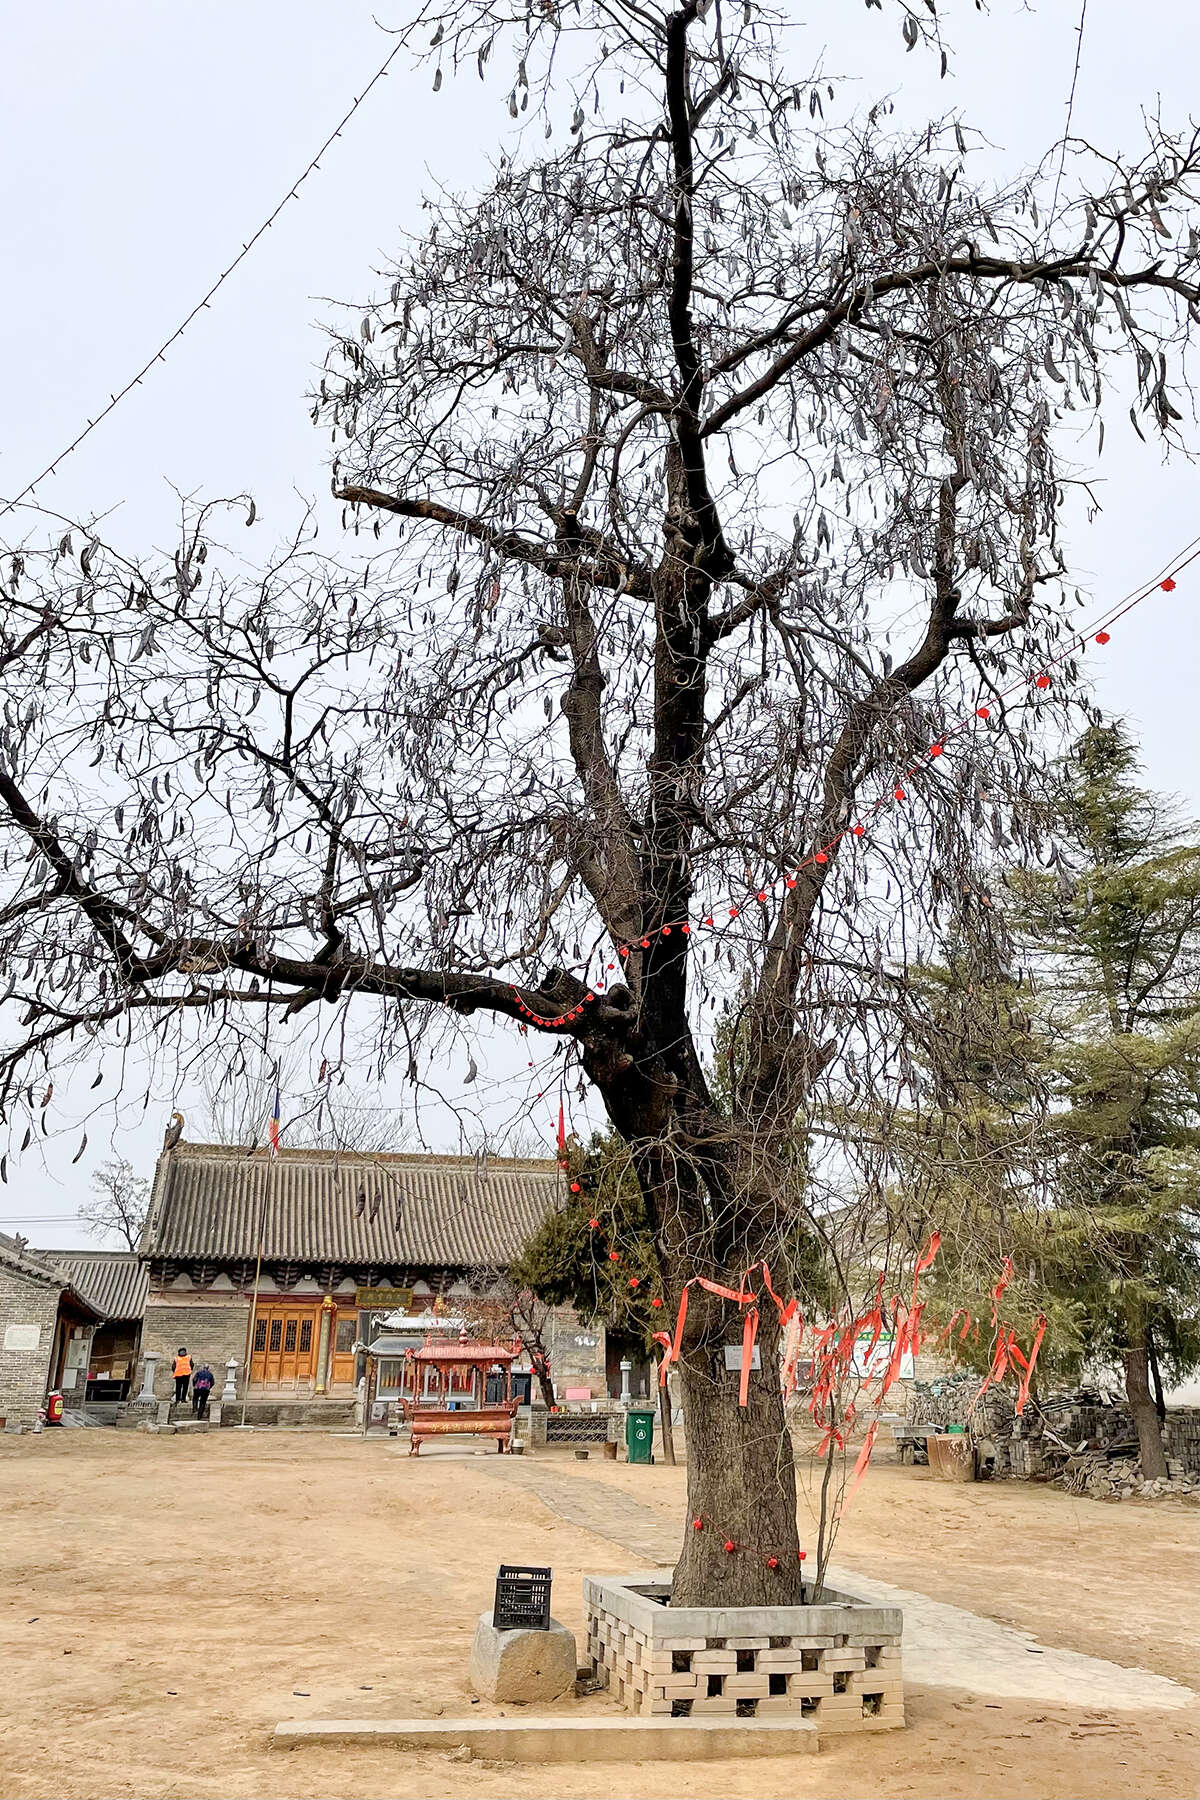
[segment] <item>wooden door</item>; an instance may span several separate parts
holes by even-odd
[[[359,1336],[357,1308],[346,1311],[338,1311],[332,1320],[333,1340],[330,1368],[329,1384],[331,1388],[352,1389],[355,1381],[356,1358],[353,1347]]]
[[[255,1325],[250,1378],[252,1386],[285,1391],[293,1391],[311,1386],[315,1376],[319,1316],[317,1307],[301,1303],[270,1300],[259,1304]]]

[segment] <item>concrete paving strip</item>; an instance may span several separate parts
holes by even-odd
[[[914,1685],[963,1689],[999,1699],[1033,1699],[1055,1705],[1086,1706],[1089,1710],[1196,1709],[1199,1700],[1193,1689],[1140,1668],[1128,1668],[1084,1654],[1041,1644],[1033,1634],[831,1564],[828,1582],[876,1604],[902,1607],[904,1614],[902,1649],[905,1679]]]
[[[968,1691],[999,1699],[1028,1699],[1099,1710],[1197,1709],[1195,1690],[1140,1668],[1128,1668],[1084,1654],[1041,1644],[1031,1633],[833,1565],[827,1573],[830,1585],[881,1605],[900,1606],[904,1610],[903,1661],[905,1679],[915,1685]],[[483,1466],[487,1473],[534,1491],[548,1508],[571,1523],[608,1539],[632,1554],[638,1566],[671,1564],[677,1555],[681,1532],[658,1512],[604,1482],[576,1477],[533,1460],[514,1463],[498,1458]]]
[[[524,1762],[669,1761],[704,1761],[817,1753],[818,1732],[811,1723],[786,1720],[688,1720],[629,1717],[612,1719],[500,1719],[477,1723],[471,1720],[306,1720],[282,1722],[275,1727],[272,1741],[275,1748],[296,1749],[334,1744],[393,1745],[401,1749],[443,1752],[465,1747],[479,1757]]]

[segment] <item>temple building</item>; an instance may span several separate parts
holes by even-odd
[[[92,1334],[81,1400],[86,1401],[94,1418],[98,1407],[119,1405],[131,1396],[139,1358],[141,1331],[149,1280],[146,1265],[134,1252],[83,1249],[66,1251],[53,1249],[34,1252],[99,1312],[102,1321]]]
[[[253,1418],[305,1418],[353,1401],[364,1360],[355,1347],[375,1341],[385,1327],[399,1354],[461,1320],[471,1329],[477,1303],[560,1201],[561,1176],[554,1161],[343,1152],[323,1149],[251,1149],[177,1141],[160,1155],[140,1251],[148,1282],[140,1346],[158,1396],[171,1392],[171,1361],[180,1346],[213,1368],[221,1391],[228,1363],[236,1366],[236,1395],[254,1407]],[[547,1346],[558,1391],[604,1398],[608,1392],[605,1332],[562,1307],[547,1322]],[[527,1355],[517,1363],[518,1378],[530,1368]]]
[[[28,1248],[24,1240],[0,1234],[0,1428],[13,1431],[33,1428],[53,1391],[61,1394],[65,1410],[79,1411],[85,1403],[87,1374],[94,1332],[103,1319],[102,1310],[64,1275]]]

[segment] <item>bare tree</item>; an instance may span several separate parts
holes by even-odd
[[[469,1322],[499,1339],[506,1337],[517,1338],[530,1358],[531,1367],[544,1403],[551,1408],[557,1404],[546,1332],[554,1310],[528,1288],[517,1284],[503,1268],[485,1267],[473,1272],[470,1297],[461,1302],[460,1309]]]
[[[96,1195],[81,1206],[79,1217],[92,1232],[103,1237],[119,1237],[130,1252],[137,1251],[149,1208],[150,1182],[137,1174],[127,1160],[114,1158],[108,1160],[94,1172],[91,1183]]]
[[[1194,213],[1200,142],[1151,125],[1144,156],[1120,163],[1073,143],[1048,171],[993,191],[972,177],[967,136],[955,122],[900,137],[883,106],[842,127],[824,124],[825,87],[793,81],[762,9],[595,0],[515,24],[488,0],[435,17],[433,59],[513,59],[512,114],[546,91],[545,131],[570,110],[566,148],[503,158],[487,193],[430,202],[429,226],[353,331],[337,334],[313,412],[334,434],[336,491],[371,552],[341,568],[317,557],[309,523],[253,584],[208,557],[217,514],[189,515],[173,569],[131,570],[90,536],[8,562],[0,659],[7,687],[0,770],[8,878],[0,946],[20,1024],[0,1059],[0,1095],[12,1119],[44,1102],[48,1073],[135,1032],[178,1060],[240,1028],[276,1045],[289,1022],[317,1008],[329,1066],[364,1077],[395,1061],[417,1083],[433,1052],[485,1014],[554,1043],[631,1148],[670,1309],[696,1275],[730,1287],[766,1258],[778,1287],[842,1160],[873,1157],[870,1180],[885,1179],[888,1118],[915,1079],[905,1044],[920,997],[905,980],[906,961],[943,932],[992,952],[1004,939],[975,851],[983,831],[1028,841],[1027,799],[1082,687],[1061,518],[1077,476],[1059,459],[1058,425],[1094,416],[1111,366],[1137,379],[1135,418],[1177,442],[1185,352],[1200,298]],[[799,1599],[794,1470],[778,1381],[778,1318],[762,1305],[761,1363],[743,1408],[720,1351],[741,1324],[729,1301],[694,1288],[681,1359],[691,1517],[675,1579],[685,1604]],[[874,1148],[850,1133],[821,1159],[804,1123],[838,1086],[876,1099]],[[703,1056],[718,1021],[729,1029],[724,1096],[703,1075]]]
[[[314,1087],[305,1075],[305,1060],[298,1050],[273,1057],[260,1047],[241,1046],[233,1063],[209,1062],[200,1067],[200,1083],[206,1107],[197,1127],[202,1135],[225,1145],[253,1146],[266,1144],[277,1088],[280,1095],[281,1145],[290,1148],[312,1147],[361,1152],[395,1152],[406,1148],[406,1136],[390,1109],[370,1106],[331,1088],[328,1081]]]

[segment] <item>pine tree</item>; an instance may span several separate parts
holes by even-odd
[[[1009,878],[1021,923],[1041,968],[1040,1019],[1060,1153],[1055,1171],[1056,1203],[1045,1222],[1057,1281],[1086,1311],[1093,1352],[1111,1355],[1121,1365],[1145,1478],[1167,1474],[1161,1430],[1161,1358],[1178,1374],[1200,1358],[1200,1219],[1196,1203],[1200,1119],[1200,847],[1188,839],[1170,807],[1136,783],[1137,753],[1121,725],[1090,727],[1064,761],[1049,814],[1052,872],[1023,868]]]

